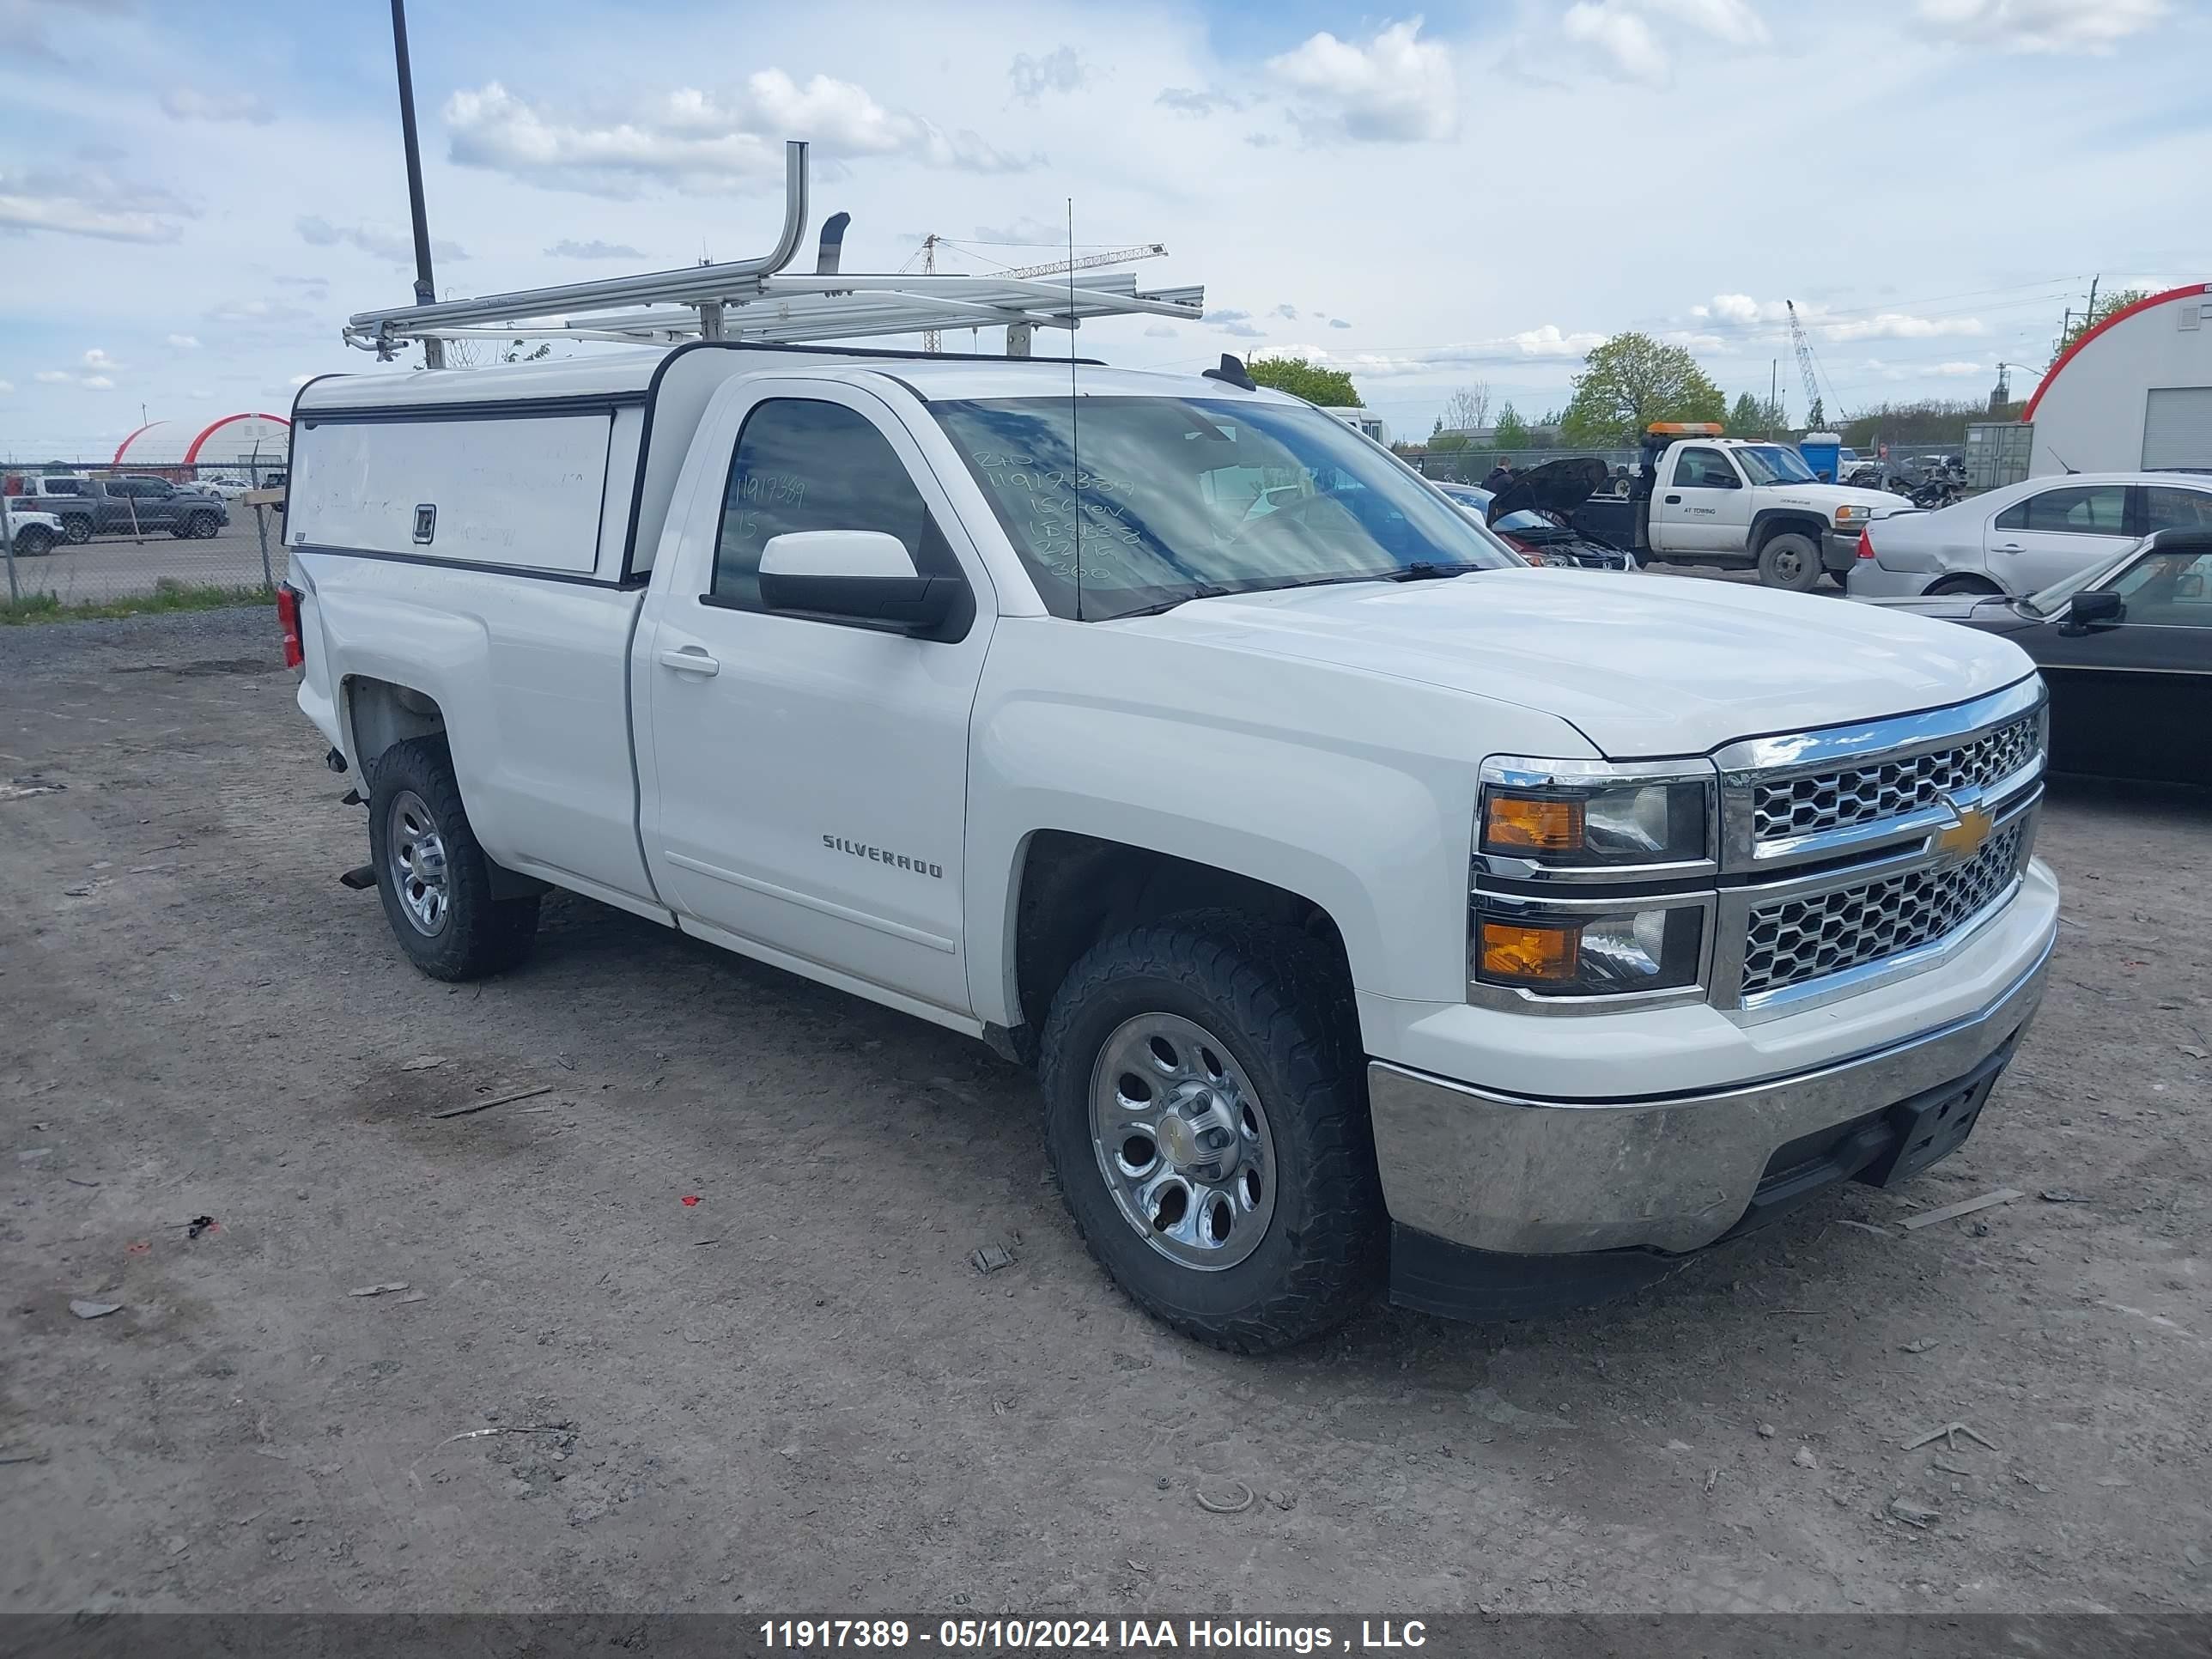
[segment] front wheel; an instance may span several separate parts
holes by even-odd
[[[19,556],[33,557],[44,556],[51,551],[54,542],[53,534],[42,526],[32,526],[20,532],[15,538],[15,549]]]
[[[374,763],[369,807],[371,860],[386,919],[403,951],[420,969],[435,978],[454,981],[480,977],[512,966],[527,954],[534,940],[539,905],[537,895],[500,900],[492,895],[492,867],[471,830],[445,741],[424,736],[393,744]]]
[[[1376,1172],[1356,1019],[1340,974],[1306,934],[1224,911],[1170,917],[1103,940],[1076,963],[1057,996],[1041,1041],[1048,1155],[1079,1232],[1109,1275],[1141,1307],[1182,1333],[1240,1352],[1274,1349],[1330,1330],[1359,1310],[1381,1280],[1387,1254],[1387,1218]]]
[[[191,515],[188,521],[188,534],[194,538],[213,538],[218,532],[219,526],[216,515],[209,513],[201,513]]]
[[[1779,532],[1769,538],[1760,547],[1756,565],[1761,584],[1790,592],[1808,592],[1816,585],[1822,570],[1820,550],[1809,537],[1797,532]]]

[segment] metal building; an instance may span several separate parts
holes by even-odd
[[[2030,474],[2212,467],[2212,283],[2197,283],[2160,292],[2112,314],[2082,334],[2049,368],[2023,411],[2022,420],[2033,428]]]

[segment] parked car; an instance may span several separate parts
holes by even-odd
[[[11,550],[19,557],[43,556],[64,538],[64,529],[60,520],[52,514],[16,506],[17,498],[12,497],[8,501],[7,523]]]
[[[1592,539],[1660,562],[1753,567],[1763,584],[1796,591],[1809,590],[1826,570],[1841,580],[1857,550],[1859,533],[1867,523],[1911,506],[1905,497],[1819,482],[1796,448],[1778,443],[1723,438],[1718,423],[1658,422],[1649,428],[1644,443],[1644,464],[1635,489],[1626,501],[1604,494],[1586,501],[1573,514],[1573,526]]]
[[[188,486],[215,495],[228,502],[246,493],[252,486],[242,478],[222,474],[203,474],[190,482]]]
[[[2027,596],[2105,562],[2145,535],[2159,530],[2212,528],[2212,480],[2166,472],[2047,476],[2007,486],[1935,511],[1894,515],[1881,521],[1862,540],[1846,586],[1852,598],[1874,600],[1971,593]]]
[[[560,887],[972,1036],[1041,1073],[1044,1144],[1080,1236],[1132,1298],[1178,1330],[1239,1350],[1294,1342],[1346,1318],[1383,1282],[1407,1305],[1465,1316],[1527,1313],[1638,1285],[1846,1179],[1894,1187],[1957,1146],[1977,1121],[2037,1003],[2057,930],[2057,886],[2031,854],[2042,787],[2043,687],[2009,641],[1909,616],[1722,584],[1578,580],[1523,568],[1388,453],[1310,404],[1236,377],[704,343],[538,365],[318,378],[297,397],[281,625],[302,710],[368,798],[366,868],[403,955],[441,980],[496,973],[529,951],[543,893]]]
[[[2161,530],[2101,563],[2026,599],[1972,594],[1898,603],[1898,607],[1955,621],[2016,643],[2036,661],[2051,691],[2051,754],[2053,770],[2130,780],[2212,787],[2212,527]]]
[[[1534,564],[1551,567],[1626,570],[1635,568],[1634,557],[1624,550],[1607,544],[1574,527],[1571,516],[1584,501],[1610,487],[1610,470],[1606,462],[1591,458],[1562,458],[1521,472],[1482,507],[1483,520],[1496,535]]]
[[[81,544],[96,534],[125,533],[167,529],[179,538],[210,538],[229,521],[228,506],[218,497],[176,486],[159,477],[127,475],[97,477],[52,476],[38,478],[40,502],[64,522],[66,540]]]
[[[1477,523],[1492,529],[1501,541],[1528,564],[1559,568],[1588,564],[1594,568],[1632,568],[1633,560],[1615,550],[1603,548],[1533,510],[1525,508],[1502,515],[1500,524],[1492,525],[1490,510],[1498,493],[1476,486],[1448,482],[1435,486]],[[1586,560],[1575,556],[1581,551],[1591,556]],[[1540,545],[1550,539],[1554,545]]]

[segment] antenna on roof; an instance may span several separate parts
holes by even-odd
[[[1202,375],[1246,390],[1257,390],[1257,385],[1250,377],[1243,362],[1232,355],[1223,353],[1218,367],[1201,371]]]
[[[1069,352],[1071,435],[1072,459],[1073,465],[1075,556],[1075,620],[1083,621],[1082,598],[1082,548],[1084,510],[1079,441],[1079,404],[1077,363],[1074,344],[1076,281],[1074,271],[1074,245],[1073,231],[1073,197],[1069,197],[1066,206],[1068,256]]]

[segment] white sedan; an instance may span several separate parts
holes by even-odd
[[[2212,529],[2212,477],[2179,473],[2136,472],[2057,475],[2007,486],[1937,510],[1900,514],[1876,521],[1863,537],[1845,583],[1851,598],[1875,601],[1954,594],[2030,595],[2109,558],[2142,536],[2161,529]]]

